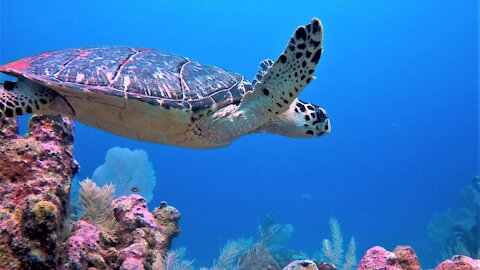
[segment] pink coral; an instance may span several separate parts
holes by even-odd
[[[118,242],[114,245],[109,242],[100,241],[99,230],[92,225],[84,221],[78,221],[74,227],[74,233],[67,241],[67,255],[62,269],[84,269],[88,265],[95,265],[100,269],[113,269],[136,270],[145,269],[146,266],[150,267],[154,264],[160,265],[171,244],[171,240],[179,233],[178,223],[180,215],[176,209],[165,204],[155,209],[152,213],[148,211],[146,200],[141,196],[134,194],[127,197],[123,196],[113,201],[114,213],[115,218],[118,223],[118,230],[117,234]]]
[[[73,124],[68,118],[57,116],[32,116],[29,128],[30,132],[24,137],[18,135],[17,119],[0,119],[0,126],[0,204],[0,270],[25,269],[121,269],[130,270],[143,269],[154,264],[160,266],[173,238],[179,234],[178,222],[180,215],[176,209],[163,203],[150,214],[145,199],[139,195],[125,196],[113,201],[114,217],[119,224],[118,235],[121,241],[116,244],[103,242],[100,236],[100,231],[93,225],[85,221],[77,221],[72,228],[72,234],[64,244],[62,240],[66,209],[69,200],[70,182],[79,167],[72,156],[73,148]]]
[[[473,259],[469,257],[465,256],[457,255],[453,257],[451,258],[453,259],[443,261],[442,263],[435,268],[435,270],[479,270],[480,268],[480,259]]]
[[[104,253],[99,245],[100,241],[100,231],[94,226],[84,221],[77,221],[73,226],[74,234],[67,240],[66,244],[68,261],[63,267],[65,269],[86,269],[88,265],[94,264],[105,267],[105,262],[102,256],[97,256]]]
[[[412,248],[407,246],[400,246],[395,249],[394,252],[390,252],[379,246],[376,246],[371,248],[367,251],[357,267],[357,270],[376,270],[380,269],[389,270],[419,270],[421,269],[416,255]]]
[[[133,194],[129,196],[122,196],[114,200],[112,203],[115,209],[115,214],[118,220],[120,220],[124,223],[124,227],[133,226],[132,228],[135,228],[139,226],[148,226],[152,228],[156,228],[158,227],[155,221],[153,214],[148,211],[146,201],[141,195]]]
[[[70,180],[79,168],[72,156],[73,148],[73,124],[68,118],[57,116],[39,116],[33,115],[29,123],[29,132],[23,137],[18,134],[18,123],[16,118],[0,119],[0,198],[0,262],[0,269],[56,269],[61,246],[62,224],[69,199]]]

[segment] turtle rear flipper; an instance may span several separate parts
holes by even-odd
[[[260,66],[259,71],[254,81],[255,85],[254,90],[245,96],[245,105],[252,101],[256,99],[262,99],[266,111],[265,114],[277,115],[286,111],[298,95],[314,78],[313,73],[320,58],[322,51],[322,26],[319,20],[314,18],[309,25],[299,27],[291,38],[289,43],[284,51],[276,61],[269,67],[267,67],[266,72],[262,75],[264,67],[268,65],[269,61],[263,61]]]
[[[59,114],[74,115],[74,111],[64,98],[53,90],[47,88],[26,80],[20,79],[16,82],[6,81],[2,84],[0,84],[0,118],[21,116],[21,115],[33,113],[50,114]]]

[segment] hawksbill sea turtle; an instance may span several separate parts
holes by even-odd
[[[261,132],[269,132],[297,138],[317,137],[331,132],[330,122],[324,109],[297,99],[301,91],[315,78],[313,74],[322,52],[322,24],[314,17],[308,25],[298,27],[284,51],[275,62],[268,60],[261,62],[257,75],[251,83],[242,75],[163,51],[128,47],[100,47],[59,50],[25,58],[0,66],[0,72],[16,77],[16,82],[6,81],[0,84],[0,118],[17,116],[29,113],[67,116],[93,127],[126,137],[152,142],[194,148],[211,148],[227,146],[235,139],[245,134]]]

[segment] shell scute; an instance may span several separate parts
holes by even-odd
[[[213,108],[215,104],[215,102],[211,97],[207,97],[207,98],[200,99],[198,100],[194,100],[189,102],[193,113],[199,113],[203,111],[207,111],[209,109]]]

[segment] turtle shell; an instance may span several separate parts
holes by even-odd
[[[68,49],[46,53],[22,59],[0,67],[0,71],[15,76],[23,76],[54,89],[65,88],[81,91],[90,91],[104,95],[114,96],[123,99],[133,99],[169,110],[175,110],[189,113],[193,120],[202,117],[230,104],[239,104],[245,93],[252,90],[252,86],[242,75],[228,71],[212,65],[206,65],[190,59],[163,51],[129,47],[94,47],[92,48]]]

